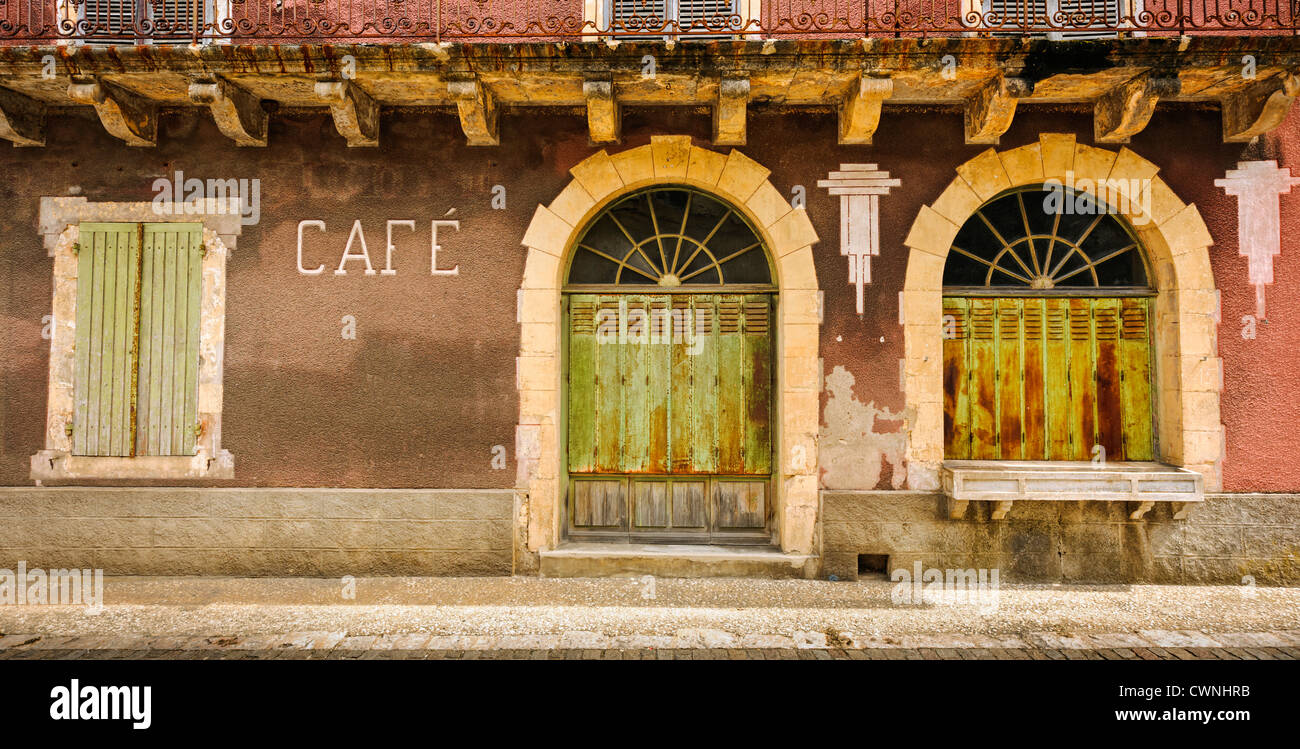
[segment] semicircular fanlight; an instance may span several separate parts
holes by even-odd
[[[946,289],[999,288],[998,293],[1034,294],[1057,290],[1084,294],[1123,291],[1145,291],[1151,289],[1140,243],[1120,214],[1089,194],[1038,186],[1008,192],[984,204],[967,220],[953,240],[944,269],[943,283]]]
[[[739,212],[708,194],[683,186],[651,187],[623,197],[604,210],[588,226],[576,244],[567,279],[569,285],[616,285],[672,287],[718,285],[771,285],[772,279],[767,251],[758,235]]]

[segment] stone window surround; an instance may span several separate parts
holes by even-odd
[[[517,298],[521,340],[517,369],[520,414],[516,437],[519,488],[528,493],[518,521],[526,535],[526,550],[533,554],[557,547],[562,536],[566,470],[562,450],[563,417],[561,289],[570,251],[583,228],[610,203],[628,193],[654,184],[680,184],[705,190],[742,212],[763,238],[776,264],[778,292],[776,443],[779,447],[774,503],[776,532],[785,553],[814,554],[819,509],[817,435],[819,430],[820,376],[820,298],[811,246],[819,240],[803,209],[793,209],[786,197],[767,180],[771,171],[734,149],[725,154],[692,145],[690,136],[652,136],[650,144],[612,154],[602,149],[569,170],[573,178],[549,206],[539,205],[522,241],[528,249],[524,279]]]
[[[953,238],[974,210],[1004,190],[1054,179],[1065,181],[1071,172],[1074,180],[1150,180],[1150,215],[1134,199],[1124,214],[1140,238],[1155,274],[1156,430],[1160,461],[1202,474],[1206,493],[1220,491],[1225,432],[1219,418],[1223,366],[1217,352],[1217,295],[1207,249],[1214,243],[1196,206],[1184,203],[1156,174],[1160,168],[1125,147],[1117,152],[1076,143],[1073,133],[1042,133],[1037,143],[999,152],[991,148],[956,168],[958,175],[932,204],[922,206],[904,243],[910,251],[900,309],[905,341],[903,375],[908,437],[906,454],[909,489],[937,490],[944,449],[941,344],[943,268]]]
[[[54,259],[53,318],[50,355],[45,447],[31,457],[31,478],[39,484],[42,480],[113,479],[180,479],[233,478],[234,456],[221,448],[222,381],[224,349],[226,262],[242,229],[240,215],[225,213],[214,200],[200,213],[185,213],[186,204],[163,203],[157,211],[154,202],[91,202],[85,197],[42,197],[40,212],[40,229],[48,255]],[[74,413],[76,312],[78,260],[74,247],[78,242],[80,222],[163,223],[200,223],[204,226],[200,313],[201,317],[198,413],[202,425],[195,456],[148,456],[126,457],[73,456],[71,438],[66,431]]]

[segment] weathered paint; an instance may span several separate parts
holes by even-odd
[[[769,295],[695,294],[675,299],[669,295],[615,295],[575,294],[569,296],[568,421],[568,471],[578,473],[768,475],[771,471],[771,379],[770,300]],[[686,322],[684,335],[674,333],[670,310],[688,312],[676,319]]]
[[[979,298],[945,297],[946,332],[943,344],[945,457],[950,459],[1003,460],[1152,460],[1151,333],[1148,298]]]
[[[38,196],[79,193],[96,200],[150,200],[152,179],[182,170],[196,176],[261,178],[263,191],[262,223],[247,227],[231,259],[226,324],[224,441],[240,461],[238,483],[253,486],[508,487],[517,482],[514,470],[492,470],[492,446],[515,444],[518,405],[513,372],[519,345],[514,290],[525,266],[518,244],[537,204],[550,202],[569,179],[566,169],[592,153],[582,117],[563,114],[502,115],[502,145],[489,152],[466,148],[454,114],[396,111],[384,117],[384,141],[378,150],[347,149],[326,114],[279,113],[272,121],[271,147],[254,152],[234,147],[206,118],[193,113],[163,113],[157,153],[126,149],[86,113],[52,119],[45,149],[6,149],[6,182],[0,186],[1,272],[8,281],[0,305],[5,441],[0,460],[0,484],[28,485],[28,459],[44,442],[49,342],[40,336],[52,286],[50,262],[36,235]],[[1251,341],[1242,337],[1242,317],[1255,312],[1255,294],[1237,245],[1237,203],[1212,183],[1241,160],[1276,160],[1285,168],[1300,160],[1300,114],[1254,144],[1222,144],[1218,111],[1163,104],[1130,148],[1162,169],[1159,174],[1181,198],[1201,210],[1215,243],[1209,252],[1223,305],[1217,344],[1224,363],[1222,410],[1227,436],[1225,490],[1285,491],[1300,486],[1300,462],[1286,458],[1288,440],[1300,418],[1300,304],[1300,203],[1293,194],[1280,198],[1281,254],[1276,256],[1268,319]],[[954,167],[984,150],[962,144],[960,116],[889,108],[873,140],[872,157],[905,181],[880,203],[881,256],[875,258],[861,319],[833,238],[812,253],[825,298],[821,345],[827,373],[842,366],[856,377],[855,399],[880,411],[902,412],[898,362],[904,353],[897,303],[906,270],[903,242],[920,204],[932,202],[952,178]],[[841,163],[864,161],[860,147],[837,147],[834,113],[801,112],[798,117],[754,106],[745,153],[772,171],[771,182],[785,196],[796,184],[807,187],[807,215],[822,238],[838,237],[839,200],[812,186]],[[336,263],[349,226],[358,215],[378,217],[365,230],[382,236],[384,219],[438,218],[454,206],[463,228],[442,244],[446,267],[460,263],[461,275],[453,280],[405,273],[412,263],[429,272],[425,243],[399,244],[396,276],[299,277],[294,266],[295,222],[307,217],[327,220],[331,233],[307,236],[306,264]],[[709,118],[688,108],[626,109],[623,149],[646,143],[651,134],[683,133],[707,144]],[[1021,108],[1000,149],[1035,143],[1040,132],[1073,132],[1088,143],[1093,127],[1085,108]],[[340,342],[337,321],[347,313],[358,318],[358,340]],[[492,211],[489,196],[496,183],[508,187],[508,210]],[[847,474],[824,457],[824,486]],[[527,459],[528,439],[508,457]]]
[[[825,378],[825,389],[828,395],[819,436],[819,453],[822,471],[821,484],[829,489],[879,489],[885,465],[891,468],[887,486],[898,489],[905,485],[904,447],[906,435],[901,429],[902,414],[877,406],[874,400],[862,404],[854,394],[855,376],[844,367],[838,365]],[[888,431],[878,429],[878,422],[899,422],[899,429]]]

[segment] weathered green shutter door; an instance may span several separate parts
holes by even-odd
[[[611,473],[765,475],[771,471],[770,420],[771,384],[770,359],[770,298],[765,295],[606,295],[570,295],[569,300],[568,412],[568,460],[571,473]]]
[[[954,459],[1046,460],[1090,460],[1096,446],[1100,445],[1111,460],[1151,460],[1154,453],[1151,402],[1151,335],[1148,298],[962,298],[945,298],[943,339],[945,456]]]
[[[197,405],[200,327],[200,298],[202,251],[202,224],[146,224],[143,229],[142,276],[140,296],[140,342],[137,413],[136,453],[142,455],[191,455],[195,453],[198,422]]]
[[[636,528],[703,528],[711,515],[705,504],[711,491],[715,525],[724,528],[761,528],[767,519],[762,485],[682,479],[643,481],[635,477],[708,476],[765,477],[771,473],[771,296],[760,294],[694,294],[688,295],[576,294],[568,296],[567,458],[570,475],[594,478],[576,482],[572,491],[574,524],[613,528],[625,522],[628,513],[613,511],[620,502],[631,502],[631,521]],[[624,483],[594,477],[611,473],[630,476]]]
[[[133,396],[135,384],[135,321],[139,283],[139,228],[137,224],[83,223],[80,227],[76,320],[73,454],[88,456],[131,456],[133,447]]]

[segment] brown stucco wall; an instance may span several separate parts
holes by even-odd
[[[537,204],[549,202],[567,181],[567,168],[591,154],[582,117],[576,112],[504,114],[501,148],[468,148],[454,118],[443,111],[385,112],[379,149],[348,149],[321,112],[277,112],[267,149],[237,149],[203,116],[192,110],[165,115],[158,149],[132,149],[110,139],[86,111],[52,116],[47,148],[3,150],[5,180],[0,181],[0,325],[3,444],[0,485],[27,485],[28,457],[42,446],[48,342],[40,338],[41,316],[50,312],[51,265],[35,233],[39,196],[78,194],[94,200],[150,200],[152,181],[180,169],[189,177],[261,179],[261,223],[245,227],[229,263],[223,447],[235,454],[237,486],[505,488],[514,484],[513,454],[506,469],[492,469],[493,445],[513,452],[517,407],[513,363],[519,347],[514,303],[526,252],[519,242]],[[771,181],[782,193],[803,185],[809,216],[822,240],[814,251],[826,308],[821,345],[827,376],[841,368],[855,379],[851,391],[840,390],[851,425],[875,417],[872,436],[825,430],[822,445],[841,440],[858,464],[885,456],[879,471],[848,471],[826,464],[828,489],[906,488],[890,451],[902,436],[899,360],[903,355],[897,305],[907,261],[903,240],[920,206],[935,199],[958,165],[986,148],[962,145],[959,112],[887,107],[873,146],[836,147],[832,112],[784,113],[753,107],[746,153],[773,171]],[[1253,308],[1253,291],[1236,248],[1236,205],[1212,183],[1240,159],[1275,158],[1288,167],[1300,143],[1300,119],[1294,114],[1284,127],[1255,145],[1222,144],[1215,109],[1163,106],[1130,147],[1162,168],[1161,175],[1185,201],[1197,203],[1216,242],[1210,253],[1224,305],[1219,347],[1225,363],[1223,421],[1227,427],[1225,491],[1300,490],[1300,463],[1286,438],[1300,421],[1300,231],[1300,201],[1283,196],[1283,245],[1268,294],[1270,319],[1249,342],[1236,322]],[[839,247],[839,202],[815,184],[841,163],[876,162],[903,183],[881,201],[881,257],[874,258],[864,317],[858,318]],[[630,109],[624,113],[624,148],[645,144],[653,133],[689,134],[707,145],[710,117],[703,109]],[[415,219],[416,233],[397,228],[396,276],[364,276],[354,261],[347,276],[332,275],[354,219],[361,218],[373,262],[383,267],[385,219]],[[1080,142],[1091,143],[1091,112],[1081,108],[1025,107],[1001,142],[1003,150],[1035,141],[1040,131],[1075,132]],[[440,267],[461,266],[458,278],[428,275],[428,222],[442,217],[461,220],[461,231],[441,230]],[[322,276],[300,276],[295,267],[296,226],[303,219],[326,220],[328,233],[307,230],[305,265],[327,264]],[[357,341],[341,339],[343,315],[357,317]],[[507,209],[491,210],[492,186],[506,186]]]

